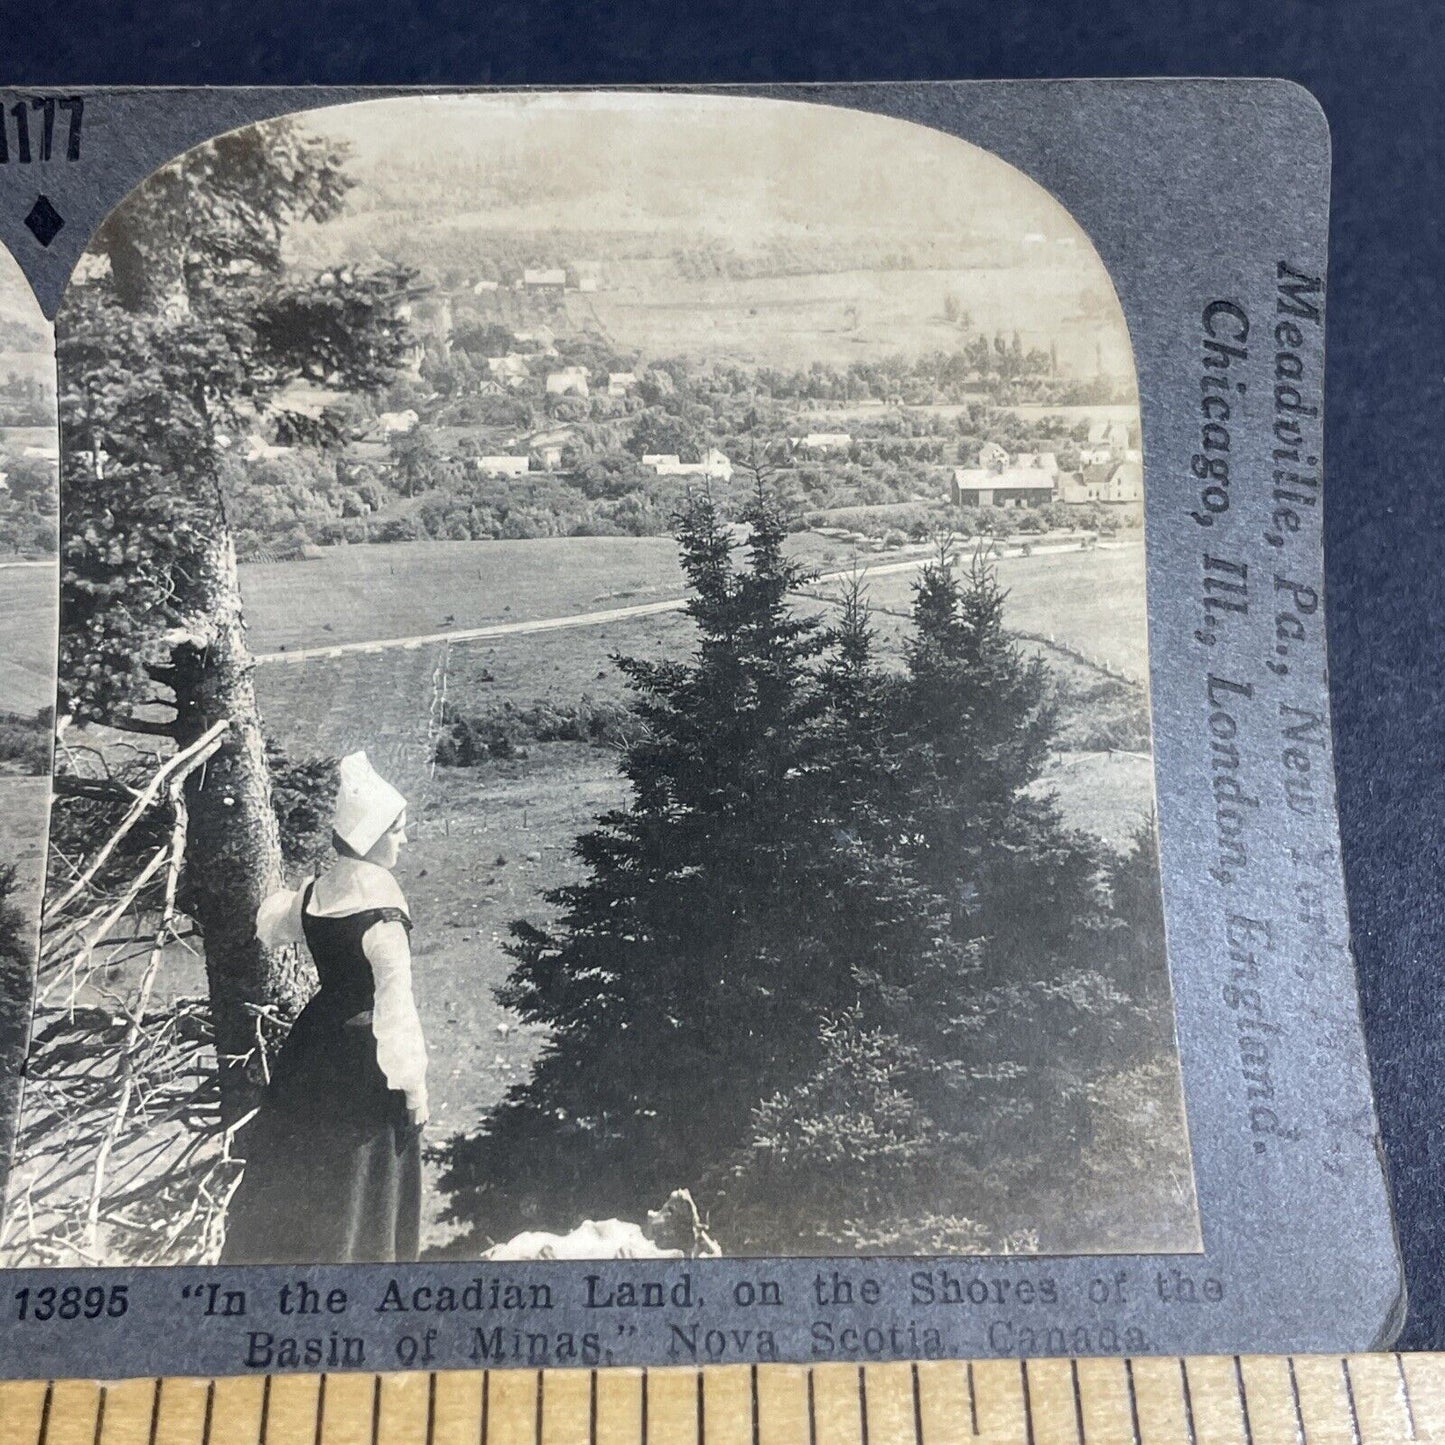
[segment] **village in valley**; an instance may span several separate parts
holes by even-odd
[[[955,293],[939,294],[939,317],[957,337],[952,350],[848,363],[818,362],[797,370],[649,354],[612,340],[598,308],[608,292],[607,265],[583,261],[476,278],[455,271],[420,278],[402,316],[413,337],[407,368],[382,398],[362,400],[316,386],[297,386],[282,402],[292,426],[235,438],[230,453],[241,559],[316,558],[324,547],[356,543],[666,534],[687,491],[705,486],[723,498],[744,497],[762,481],[788,508],[792,529],[849,541],[865,552],[896,548],[942,532],[999,537],[1055,531],[1115,533],[1142,526],[1143,473],[1132,385],[1118,377],[1062,365],[1057,342],[1027,344],[1020,333],[978,331]],[[845,308],[839,329],[858,324]]]

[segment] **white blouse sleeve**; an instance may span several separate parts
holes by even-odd
[[[426,1071],[428,1062],[424,1039],[412,991],[411,957],[407,932],[402,922],[387,920],[374,924],[363,936],[363,949],[372,967],[375,986],[372,1029],[377,1043],[377,1060],[391,1088],[405,1092],[410,1109],[427,1111]]]
[[[302,908],[305,886],[296,890],[280,890],[270,895],[261,903],[256,916],[256,934],[266,948],[277,948],[300,941],[303,937]]]

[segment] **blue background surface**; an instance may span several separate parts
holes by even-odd
[[[1445,7],[1432,0],[1217,0],[1180,3],[894,0],[890,3],[661,3],[644,0],[478,0],[427,5],[156,0],[135,7],[84,0],[57,6],[0,2],[0,65],[6,85],[752,82],[1122,75],[1280,75],[1306,84],[1322,101],[1335,138],[1329,293],[1327,563],[1331,669],[1345,867],[1381,1121],[1395,1189],[1412,1306],[1402,1345],[1445,1347],[1445,1069],[1445,879],[1445,645],[1445,489],[1441,482],[1445,376],[1445,226],[1441,219],[1445,137]],[[1217,185],[1230,185],[1230,156],[1221,154]]]

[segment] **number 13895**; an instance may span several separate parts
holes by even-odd
[[[48,1322],[52,1320],[71,1321],[83,1318],[93,1320],[103,1317],[117,1318],[126,1314],[128,1308],[127,1285],[119,1284],[110,1286],[94,1285],[83,1288],[77,1285],[61,1287],[45,1286],[33,1290],[27,1287],[16,1291],[17,1318],[22,1321]]]

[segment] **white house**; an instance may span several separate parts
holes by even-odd
[[[1008,465],[1009,454],[1003,446],[992,440],[984,442],[980,447],[978,459],[980,467],[1002,469]]]
[[[584,293],[595,293],[598,289],[598,278],[594,275],[587,275],[579,277],[577,291]]]
[[[558,268],[538,268],[536,269],[524,269],[522,280],[524,287],[566,289],[566,270]]]
[[[1142,503],[1144,494],[1142,465],[1138,461],[1126,460],[1110,470],[1107,483],[1107,500],[1112,503]]]
[[[608,382],[608,395],[612,397],[621,397],[627,395],[637,383],[637,377],[632,371],[609,373]]]
[[[701,461],[694,463],[682,463],[678,456],[670,454],[645,454],[642,460],[644,465],[652,466],[657,476],[695,476],[724,481],[730,480],[733,470],[730,459],[718,449],[714,447],[708,449]]]
[[[585,398],[589,395],[588,374],[587,368],[582,366],[564,367],[548,374],[546,378],[545,388],[548,395],[574,395]]]
[[[480,295],[498,291],[500,283],[494,280],[480,279],[474,283],[472,288],[473,294]]]
[[[294,449],[288,446],[269,443],[253,433],[245,443],[244,459],[248,462],[277,459],[291,455]]]
[[[377,426],[384,435],[403,434],[410,432],[419,424],[419,414],[413,409],[409,408],[403,411],[382,413],[377,419]]]
[[[830,433],[810,433],[798,440],[798,445],[809,450],[828,451],[845,450],[852,445],[851,434],[844,432],[834,432]]]
[[[1086,466],[1081,473],[1063,475],[1062,501],[1072,505],[1099,503],[1112,506],[1140,507],[1143,500],[1143,468],[1138,462],[1123,461]]]
[[[504,356],[485,358],[491,376],[499,379],[509,386],[515,386],[525,382],[530,373],[527,356],[516,353],[510,353]]]
[[[528,473],[529,461],[527,456],[496,455],[474,458],[472,464],[475,471],[482,476],[497,476],[518,477]]]
[[[1111,458],[1111,452],[1107,445],[1101,446],[1087,446],[1079,449],[1080,465],[1086,467],[1106,464]]]

